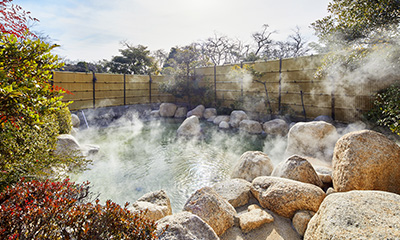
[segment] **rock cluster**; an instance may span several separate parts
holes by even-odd
[[[74,154],[78,156],[88,156],[92,154],[96,154],[99,151],[100,147],[96,145],[88,144],[83,145],[79,144],[75,137],[69,134],[62,134],[57,137],[57,142],[55,152],[55,154],[68,154],[66,155]]]
[[[244,111],[235,111],[229,116],[216,116],[216,110],[199,106],[186,113],[187,118],[178,131],[178,135],[187,136],[196,136],[201,133],[199,118],[203,118],[225,128],[238,128],[249,133],[258,133],[263,131],[268,134],[284,136],[287,134],[288,139],[285,159],[275,166],[267,154],[259,151],[245,152],[240,158],[229,179],[218,183],[211,187],[204,187],[196,191],[187,201],[182,212],[172,214],[170,202],[165,192],[160,191],[144,195],[133,204],[132,211],[147,210],[147,218],[157,221],[157,229],[161,239],[297,239],[336,239],[400,239],[400,147],[382,134],[368,130],[350,132],[339,139],[338,132],[329,119],[322,117],[312,122],[294,124],[290,129],[285,121],[276,119],[262,124],[249,119]],[[58,149],[82,149],[75,139],[60,135]],[[170,104],[163,104],[159,111],[160,116],[177,117],[179,108]],[[168,224],[169,228],[161,234],[163,228]]]
[[[167,195],[165,191],[161,190],[160,191],[147,193],[136,201],[132,206],[130,210],[134,212],[138,212],[142,211],[145,212],[145,216],[149,219],[156,221],[164,217],[172,214],[172,210],[170,200]]]
[[[260,134],[265,133],[272,136],[284,136],[288,133],[289,127],[288,123],[282,119],[276,119],[265,122],[261,122],[253,120],[242,110],[236,110],[232,111],[230,115],[217,115],[217,110],[214,108],[206,108],[202,105],[200,105],[191,110],[188,111],[186,107],[179,107],[175,104],[171,103],[162,103],[159,110],[153,110],[150,115],[154,117],[160,117],[188,118],[195,116],[199,119],[205,119],[210,122],[212,122],[216,125],[221,129],[225,129],[236,128],[242,131],[246,132],[250,134]],[[184,134],[187,135],[197,135],[195,134]]]

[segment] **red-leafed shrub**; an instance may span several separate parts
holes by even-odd
[[[13,187],[7,187],[0,195],[0,239],[157,239],[155,234],[156,224],[152,221],[145,219],[143,213],[133,213],[127,210],[128,203],[123,208],[117,204],[107,200],[106,205],[100,205],[98,200],[93,203],[88,202],[89,190],[89,184],[85,183],[80,185],[65,180],[62,182],[54,182],[46,181],[42,182],[34,180],[29,182],[20,181]]]

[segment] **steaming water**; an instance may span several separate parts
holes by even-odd
[[[263,150],[264,139],[260,136],[221,131],[210,123],[202,122],[202,128],[204,132],[205,138],[201,140],[194,140],[180,139],[176,137],[176,131],[180,123],[168,121],[159,121],[144,123],[136,119],[134,119],[126,123],[104,129],[91,128],[80,132],[77,137],[79,143],[87,143],[100,145],[100,153],[93,157],[93,163],[89,170],[71,178],[77,182],[83,182],[88,180],[92,186],[92,192],[99,193],[101,202],[109,199],[122,205],[126,202],[132,203],[148,192],[164,189],[171,200],[171,204],[174,212],[179,212],[192,193],[204,186],[211,186],[215,183],[229,178],[232,169],[237,163],[242,153],[251,150]]]

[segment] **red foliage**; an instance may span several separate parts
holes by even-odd
[[[19,38],[24,38],[26,33],[29,32],[28,23],[29,20],[33,21],[37,21],[39,20],[30,16],[30,12],[27,12],[18,5],[12,4],[12,0],[0,0],[0,32],[7,34],[13,34]],[[34,35],[33,32],[29,34]]]
[[[65,93],[70,95],[74,95],[72,92],[66,89],[59,86],[54,85],[52,89],[52,91]]]
[[[35,181],[25,182],[21,181],[11,188],[7,187],[0,195],[0,239],[156,239],[155,232],[156,226],[154,222],[144,218],[143,213],[135,214],[127,210],[128,203],[123,208],[109,200],[105,206],[100,205],[98,200],[93,204],[85,201],[89,193],[89,183],[78,185],[66,180],[62,182],[53,182],[47,181],[43,182]]]

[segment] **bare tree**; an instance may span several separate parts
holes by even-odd
[[[253,40],[255,41],[256,45],[256,47],[254,53],[255,56],[259,56],[259,54],[266,55],[269,53],[272,46],[274,42],[271,37],[272,34],[276,33],[276,31],[272,31],[272,32],[268,30],[269,26],[268,24],[264,24],[261,31],[252,34]]]
[[[250,45],[244,43],[238,39],[232,39],[224,35],[220,36],[218,34],[214,34],[214,36],[205,40],[199,43],[201,49],[201,53],[207,57],[212,63],[216,65],[220,65],[228,63],[237,63],[243,61],[249,53],[251,48]]]
[[[230,47],[230,52],[228,62],[233,63],[237,63],[245,60],[249,54],[251,49],[251,47],[249,44],[245,44],[245,43],[238,39],[236,39],[232,45],[231,49]]]
[[[310,50],[310,49],[307,44],[307,42],[301,34],[300,31],[300,27],[296,26],[297,27],[291,31],[295,32],[289,36],[286,41],[278,41],[271,45],[271,47],[269,57],[274,59],[285,58],[297,57],[306,55]]]
[[[289,44],[291,47],[292,57],[304,56],[305,55],[310,51],[310,49],[307,45],[307,41],[304,39],[303,35],[301,35],[299,26],[295,26],[297,27],[292,31],[294,32],[293,34],[289,36]]]
[[[228,61],[230,53],[234,47],[235,44],[226,36],[220,36],[215,33],[213,37],[211,37],[200,43],[201,48],[201,52],[205,55],[211,60],[213,64],[218,65],[224,64]]]

